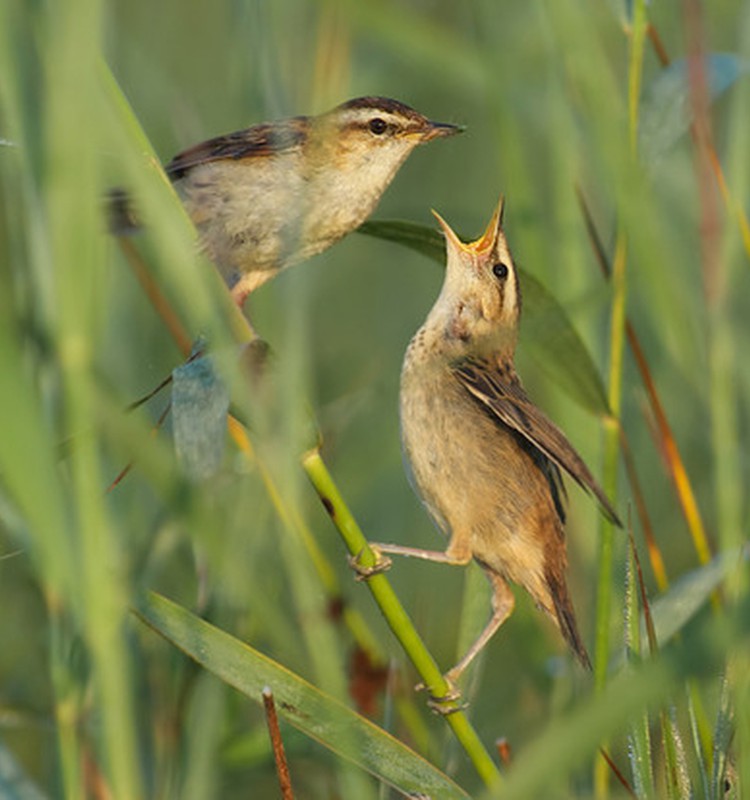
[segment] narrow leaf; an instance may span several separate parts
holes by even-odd
[[[711,800],[724,800],[727,798],[737,796],[735,782],[728,777],[732,770],[729,753],[734,733],[734,716],[731,701],[731,694],[728,682],[725,678],[722,682],[718,715],[714,733],[713,769],[711,779]],[[728,793],[733,790],[733,795]]]
[[[606,417],[609,413],[609,408],[601,376],[586,346],[573,326],[563,308],[541,282],[530,274],[520,271],[524,295],[525,311],[522,323],[522,344],[539,368],[571,398],[594,415]]]
[[[747,548],[720,553],[709,563],[683,576],[673,584],[668,592],[660,597],[651,604],[651,612],[658,643],[661,647],[673,636],[682,629],[707,601],[711,594],[733,569],[737,567],[743,560],[747,560],[750,552]],[[641,636],[646,636],[645,627],[642,621]]]
[[[537,278],[519,268],[524,304],[521,345],[544,373],[580,405],[596,415],[608,415],[606,396],[600,375],[587,349],[563,308]],[[400,244],[422,254],[444,266],[445,260],[445,249],[443,237],[437,230],[420,224],[402,221],[368,221],[357,229],[360,233]]]
[[[636,796],[644,800],[655,797],[654,774],[649,713],[646,711],[633,719],[628,733],[629,743],[628,752]],[[643,592],[641,571],[637,562],[637,552],[633,538],[632,528],[628,525],[629,543],[626,577],[625,608],[625,651],[627,662],[636,661],[642,656],[642,644],[639,625],[638,603],[639,589]]]
[[[441,264],[445,263],[445,245],[443,235],[436,229],[417,223],[399,220],[377,220],[364,222],[357,230],[357,232],[377,238],[399,244],[416,251]]]
[[[697,687],[688,685],[685,690],[690,726],[690,732],[693,749],[694,761],[697,770],[703,797],[711,798],[708,768],[704,754],[704,748],[701,737],[701,723],[699,719],[700,708],[696,706],[699,701]]]
[[[149,593],[136,611],[139,617],[157,632],[226,683],[260,704],[264,690],[270,687],[273,692],[279,715],[299,730],[340,756],[356,764],[380,780],[407,795],[425,795],[437,800],[467,799],[468,795],[449,778],[420,756],[383,730],[288,670],[237,639],[201,619],[182,607],[155,593]]]

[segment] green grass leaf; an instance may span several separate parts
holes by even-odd
[[[683,576],[673,584],[669,590],[650,605],[658,643],[662,646],[684,627],[707,601],[712,593],[731,571],[748,559],[749,552],[746,547],[743,551],[732,551],[719,554],[709,563]],[[645,637],[645,628],[641,625],[641,637]]]
[[[197,617],[184,608],[155,593],[150,593],[142,602],[136,612],[145,623],[223,681],[260,704],[264,687],[272,688],[279,715],[299,730],[340,756],[356,764],[383,782],[404,793],[420,793],[438,799],[468,798],[467,794],[446,775],[385,731],[288,670],[232,636]]]

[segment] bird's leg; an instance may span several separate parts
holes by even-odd
[[[513,593],[504,578],[488,570],[487,574],[493,588],[492,605],[492,614],[485,627],[466,653],[457,664],[444,675],[444,679],[450,688],[449,692],[442,697],[431,696],[428,704],[433,711],[444,715],[454,712],[455,708],[444,709],[444,703],[454,701],[460,697],[460,690],[456,688],[456,683],[464,671],[485,646],[513,611],[515,600]]]
[[[471,549],[469,537],[453,535],[445,551],[435,551],[418,548],[414,548],[393,544],[384,544],[380,543],[372,545],[378,552],[417,558],[438,563],[460,566],[464,566],[470,562],[473,554]]]
[[[250,291],[243,283],[238,283],[231,291],[231,295],[232,299],[239,309],[244,312],[244,305],[246,300],[250,293]]]
[[[363,580],[390,568],[392,560],[383,554],[401,555],[456,566],[464,566],[470,562],[473,556],[469,537],[453,534],[446,551],[435,551],[392,544],[373,543],[369,545],[376,557],[376,564],[371,567],[363,567],[359,562],[359,556],[349,558],[349,563],[357,573],[357,580]],[[510,594],[510,605],[499,620],[495,622],[496,613],[469,652],[456,667],[444,676],[449,688],[442,697],[431,696],[427,705],[438,714],[447,715],[460,710],[464,707],[455,703],[462,696],[454,682],[460,673],[507,617],[513,605],[513,595]],[[499,584],[495,584],[492,574],[496,597],[501,590]],[[509,593],[509,589],[498,575],[498,579]],[[423,684],[418,684],[416,690],[425,688]],[[455,676],[451,677],[452,673],[458,669]]]
[[[393,561],[383,553],[419,558],[439,563],[462,566],[467,564],[471,561],[472,555],[468,539],[453,536],[446,551],[434,551],[392,544],[376,543],[370,543],[369,546],[376,558],[376,563],[370,567],[363,566],[360,562],[361,553],[356,556],[350,556],[348,560],[351,567],[357,574],[357,580],[363,580],[389,569]]]
[[[486,626],[466,653],[457,664],[446,673],[444,677],[450,683],[454,683],[461,675],[473,660],[481,651],[497,631],[512,613],[515,603],[515,598],[506,580],[501,576],[495,573],[487,571],[487,575],[492,585],[493,591],[492,602],[492,614]]]

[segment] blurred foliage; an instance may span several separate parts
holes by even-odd
[[[0,13],[0,600],[0,792],[7,797],[226,798],[279,796],[262,709],[204,671],[130,613],[148,590],[156,590],[243,641],[327,694],[354,705],[349,682],[355,642],[374,665],[368,688],[360,665],[355,700],[374,702],[374,720],[476,797],[482,782],[441,719],[427,713],[412,670],[363,586],[353,581],[335,531],[299,465],[316,419],[327,465],[367,537],[435,549],[441,541],[407,484],[401,465],[397,413],[398,378],[403,351],[439,292],[441,270],[414,249],[357,234],[263,287],[249,300],[253,323],[272,347],[272,379],[252,398],[243,395],[226,301],[148,152],[162,160],[204,138],[284,115],[317,112],[358,94],[394,95],[436,119],[466,124],[466,133],[413,154],[373,216],[431,226],[430,207],[468,237],[480,233],[500,193],[506,195],[506,230],[517,261],[557,301],[610,391],[612,288],[602,276],[576,195],[584,196],[610,266],[619,241],[624,247],[626,309],[681,455],[696,505],[691,515],[659,420],[629,350],[622,365],[621,420],[655,541],[647,541],[631,474],[620,468],[618,507],[633,526],[649,598],[670,592],[653,572],[655,547],[676,590],[660,623],[680,633],[654,657],[632,621],[643,607],[624,535],[613,538],[613,607],[607,628],[613,678],[598,696],[572,662],[558,635],[524,596],[467,681],[468,714],[487,749],[504,736],[514,752],[505,789],[514,797],[620,796],[591,769],[602,741],[642,796],[682,796],[685,783],[664,777],[664,763],[679,764],[696,797],[721,797],[725,782],[750,786],[750,651],[747,559],[727,565],[747,540],[750,365],[742,344],[748,341],[750,163],[750,7],[741,0],[682,3],[450,0],[244,0],[143,2],[3,0]],[[204,481],[187,480],[174,453],[170,424],[154,436],[168,391],[130,414],[123,410],[180,366],[184,358],[106,229],[101,198],[112,185],[131,188],[150,224],[138,244],[150,273],[192,338],[208,337],[239,417],[250,423],[250,446],[227,442],[220,471]],[[468,626],[484,623],[485,588],[467,571],[404,559],[387,576],[439,665],[453,664]],[[565,362],[557,351],[544,364],[523,343],[544,333],[544,318],[522,330],[518,365],[528,389],[600,474],[603,423],[556,378]],[[360,769],[281,722],[297,797],[376,797],[378,785]],[[585,638],[593,642],[601,558],[595,505],[573,488],[569,518],[570,584]],[[644,14],[674,63],[667,73],[653,37],[634,48]],[[706,533],[714,566],[703,567],[690,534],[698,520]],[[653,144],[646,166],[634,135],[642,106]],[[699,586],[701,601],[688,618],[673,599]],[[467,621],[461,607],[478,585],[480,614]],[[700,105],[701,62],[710,65],[705,108]],[[649,770],[629,757],[651,757],[656,789],[649,789]],[[393,665],[385,694],[377,676],[381,664]],[[129,462],[133,469],[113,491],[104,490]],[[628,629],[628,662],[620,659]]]

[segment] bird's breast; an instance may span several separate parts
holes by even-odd
[[[305,193],[300,171],[294,157],[290,154],[253,159],[222,160],[195,167],[174,185],[189,215],[199,231],[203,248],[224,274],[279,269],[299,250],[301,221],[305,212]]]
[[[526,585],[535,582],[542,573],[546,538],[558,532],[558,524],[546,480],[510,429],[489,414],[461,385],[448,367],[438,368],[414,357],[407,356],[402,374],[400,411],[403,452],[410,469],[414,487],[437,524],[447,535],[466,537],[476,558],[496,571]]]

